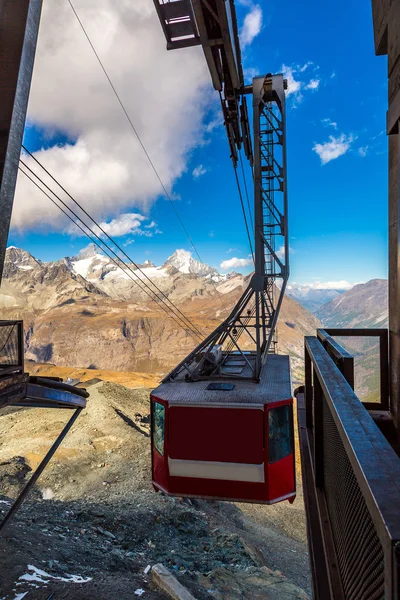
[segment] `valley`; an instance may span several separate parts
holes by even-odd
[[[196,346],[190,330],[181,328],[122,271],[90,245],[81,255],[45,264],[23,250],[9,247],[0,295],[0,307],[5,318],[24,318],[26,370],[32,375],[60,377],[69,382],[81,381],[90,391],[88,406],[36,487],[32,498],[26,503],[9,529],[8,545],[12,552],[2,557],[8,573],[1,586],[9,600],[13,587],[33,597],[32,576],[38,591],[67,595],[72,600],[125,597],[133,589],[148,598],[161,599],[165,597],[153,584],[146,568],[162,561],[198,599],[237,600],[242,597],[263,598],[267,588],[273,599],[307,598],[310,588],[299,457],[296,462],[297,498],[294,504],[282,503],[272,506],[171,499],[154,493],[150,486],[149,417],[149,393],[165,374]],[[322,326],[359,327],[385,325],[386,281],[376,280],[339,293],[335,290],[297,290],[314,314],[288,293],[284,300],[278,330],[279,352],[290,354],[294,386],[303,383],[303,338]],[[229,312],[248,283],[249,277],[233,272],[225,275],[193,259],[187,251],[178,250],[159,267],[149,262],[131,268],[135,280],[150,277],[204,335],[212,331]],[[5,511],[62,426],[60,412],[14,409],[3,410],[0,420],[0,477]],[[376,385],[373,374],[377,362],[376,346],[341,339],[356,356],[356,385],[360,394],[373,399]],[[192,547],[193,537],[200,540],[199,547]],[[163,541],[167,535],[171,541],[167,549]],[[20,530],[29,532],[21,541]],[[36,544],[34,560],[31,547]]]
[[[24,318],[26,360],[39,364],[47,363],[56,367],[81,369],[92,372],[99,371],[147,374],[157,381],[186,356],[198,343],[189,328],[182,328],[161,308],[166,306],[151,299],[145,289],[140,289],[141,282],[152,280],[157,287],[153,289],[159,298],[163,292],[205,337],[228,315],[251,277],[234,272],[222,275],[214,268],[194,260],[189,252],[179,249],[158,267],[149,261],[122,270],[91,244],[75,257],[66,257],[55,262],[43,263],[24,250],[12,247],[7,250],[4,276],[0,292],[0,308],[5,319]],[[283,304],[278,329],[278,351],[291,357],[293,383],[298,386],[303,380],[303,339],[305,335],[313,335],[318,327],[387,327],[387,280],[376,279],[347,290],[321,289],[304,286],[289,285]],[[379,384],[377,342],[373,340],[347,338],[340,341],[355,355],[356,373],[356,389],[362,398],[377,398]],[[111,381],[120,382],[118,376]]]
[[[388,327],[388,281],[383,279],[374,279],[364,284],[358,284],[330,302],[323,305],[316,311],[316,315],[326,327],[347,328],[371,328],[384,329]],[[337,340],[354,356],[355,374],[355,391],[360,398],[365,401],[379,401],[380,396],[379,351],[379,345],[378,338],[356,337],[341,337]]]

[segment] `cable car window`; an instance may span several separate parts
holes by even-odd
[[[290,406],[287,405],[269,410],[268,420],[269,428],[269,442],[268,447],[269,463],[273,463],[291,454],[292,450],[291,419],[291,413]]]
[[[165,407],[161,404],[157,402],[154,402],[153,407],[153,424],[152,422],[153,440],[154,446],[161,455],[164,455],[164,442],[165,420]]]

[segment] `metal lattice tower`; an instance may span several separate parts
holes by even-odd
[[[269,75],[253,79],[252,94],[253,98],[254,158],[254,213],[255,271],[249,285],[226,320],[213,332],[166,377],[165,382],[183,378],[188,380],[231,378],[259,379],[261,368],[268,354],[276,352],[276,327],[289,273],[288,262],[287,201],[285,131],[285,83],[282,75]],[[278,279],[282,281],[280,286],[275,285]]]

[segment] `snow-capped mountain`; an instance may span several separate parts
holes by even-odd
[[[178,250],[161,266],[156,266],[147,259],[143,264],[131,263],[125,257],[121,257],[121,262],[113,260],[101,252],[95,244],[91,244],[72,257],[66,257],[54,262],[43,263],[25,251],[14,247],[7,249],[2,301],[5,301],[4,290],[10,280],[18,281],[19,297],[29,293],[30,304],[36,309],[42,304],[56,303],[71,290],[71,296],[81,293],[85,296],[89,285],[99,293],[118,300],[134,301],[142,305],[149,301],[149,284],[151,288],[150,295],[164,293],[178,302],[191,301],[195,298],[215,295],[216,289],[225,283],[232,282],[228,287],[222,287],[220,293],[225,294],[242,285],[244,280],[243,276],[234,272],[228,275],[220,275],[216,269],[193,259],[190,252]],[[63,279],[63,286],[53,287]],[[45,284],[51,281],[51,290]],[[11,296],[7,303],[14,304]]]
[[[176,320],[166,315],[159,303],[161,293],[183,311],[206,336],[226,317],[247,285],[250,277],[235,273],[221,277],[217,270],[194,260],[188,252],[177,251],[160,267],[148,261],[140,265],[141,271],[132,265],[132,279],[94,246],[90,246],[76,256],[64,258],[58,261],[42,263],[23,250],[12,248],[7,250],[5,271],[0,292],[0,308],[4,319],[24,318],[26,357],[39,362],[129,371],[165,372],[186,356],[196,342],[185,327],[178,327]],[[318,320],[295,301],[286,297],[283,303],[279,330],[280,350],[291,354],[294,376],[299,377],[302,361],[303,335],[312,333],[319,324]],[[143,285],[145,274],[152,281],[146,281],[147,288]]]
[[[7,249],[4,267],[4,276],[7,277],[20,271],[29,271],[41,265],[41,261],[36,259],[28,252],[24,250],[18,248],[14,246],[9,246]]]
[[[74,257],[63,259],[75,273],[90,281],[115,282],[124,280],[130,282],[134,278],[146,279],[147,277],[151,279],[168,278],[178,274],[187,275],[193,275],[199,278],[210,279],[218,283],[225,281],[232,276],[237,276],[236,272],[229,275],[222,275],[214,268],[193,259],[190,252],[178,249],[167,259],[163,265],[158,267],[148,260],[142,264],[130,263],[122,256],[126,266],[123,271],[110,259],[101,253],[95,245],[91,244]]]
[[[193,274],[202,277],[210,277],[215,281],[222,281],[226,279],[226,276],[221,275],[216,269],[193,258],[191,252],[181,249],[177,249],[166,261],[163,266],[166,269],[173,267],[181,273],[188,274]]]
[[[166,271],[161,268],[157,268],[151,261],[147,260],[143,264],[133,263],[129,263],[127,259],[124,261],[126,265],[125,271],[122,269],[113,260],[101,253],[95,244],[91,244],[82,250],[78,255],[71,258],[67,257],[61,260],[75,273],[80,275],[89,281],[124,280],[130,280],[128,273],[134,278],[145,276],[139,271],[143,271],[149,278],[158,277],[167,275]]]

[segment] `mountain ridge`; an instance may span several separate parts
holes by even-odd
[[[387,327],[388,319],[388,280],[376,278],[362,284],[357,284],[352,288],[321,307],[316,313],[316,315],[326,327],[343,327],[348,328],[361,327],[365,328],[370,327],[376,328]]]
[[[118,276],[106,257],[89,250],[86,254],[47,263],[31,262],[32,269],[19,269],[18,261],[36,261],[24,255],[7,251],[8,269],[1,286],[0,307],[5,318],[24,318],[26,357],[37,362],[51,362],[57,365],[126,371],[165,372],[185,357],[196,345],[188,331],[177,327],[176,323],[162,312],[159,307],[122,272]],[[146,265],[144,270],[162,291],[206,336],[226,317],[249,282],[251,275],[245,276],[235,273],[215,283],[208,270],[202,270],[201,276],[189,271],[199,265],[184,262],[169,268]],[[320,321],[294,300],[286,296],[282,308],[279,327],[280,351],[291,355],[295,380],[301,376],[303,357],[303,336],[314,332]],[[137,271],[137,280],[144,276]],[[177,266],[189,272],[181,272]]]

